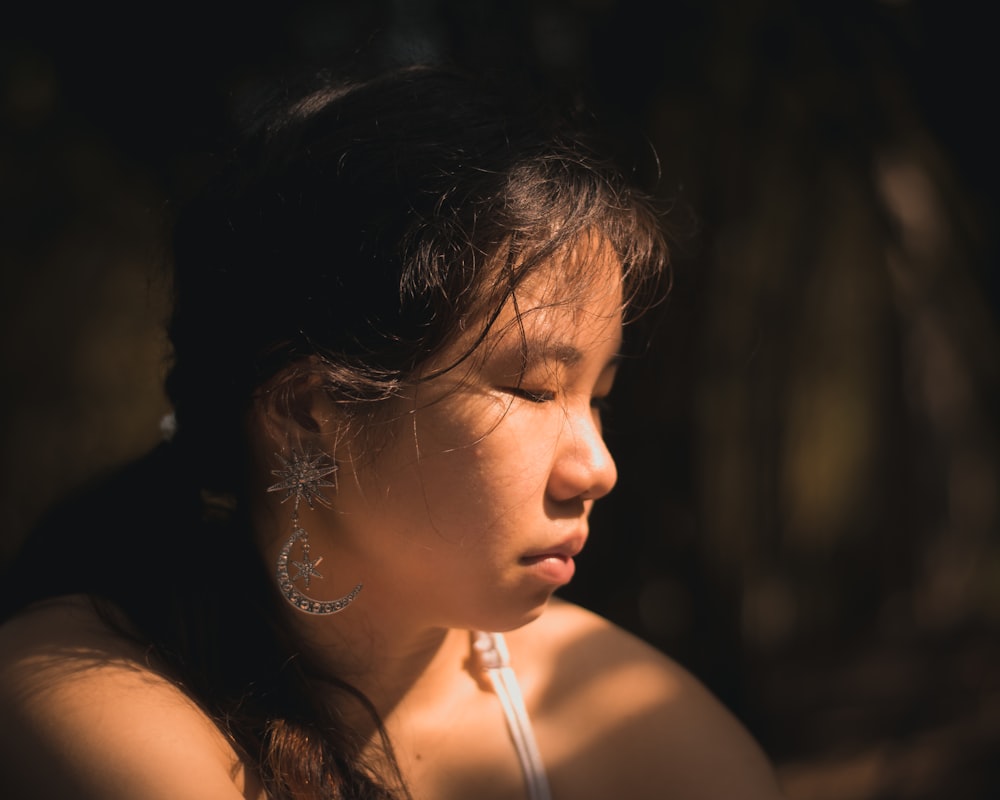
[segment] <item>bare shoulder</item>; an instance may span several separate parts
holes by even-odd
[[[771,764],[745,728],[694,676],[659,651],[602,618],[570,603],[555,602],[540,619],[508,635],[515,668],[525,659],[525,687],[537,733],[556,796],[580,798],[617,796],[637,799],[668,797],[689,800],[725,797],[731,800],[771,800],[780,796]]]
[[[236,755],[220,732],[191,699],[149,665],[141,650],[108,628],[84,598],[62,598],[31,608],[0,626],[0,737],[0,795],[11,798],[85,798],[240,798]]]

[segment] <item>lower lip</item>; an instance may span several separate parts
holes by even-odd
[[[549,582],[560,585],[569,583],[575,572],[575,564],[573,558],[559,555],[542,555],[522,559],[521,563],[530,568],[532,572],[540,578]]]

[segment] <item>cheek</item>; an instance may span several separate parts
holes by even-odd
[[[516,407],[509,410],[498,424],[474,446],[464,452],[456,451],[457,470],[474,480],[499,503],[514,505],[529,501],[544,493],[558,441],[558,426],[554,425],[546,412],[532,407]]]
[[[510,404],[500,397],[483,392],[471,396],[465,393],[422,410],[416,414],[414,427],[415,443],[421,453],[426,455],[476,449],[494,435],[504,424],[511,411]]]
[[[553,447],[539,431],[513,424],[516,418],[512,415],[476,442],[429,454],[423,451],[418,465],[418,479],[426,513],[433,525],[441,531],[456,530],[477,538],[497,527],[507,527],[540,507],[545,491]]]
[[[469,533],[487,528],[533,504],[544,493],[561,429],[561,411],[554,407],[538,407],[511,401],[505,394],[463,392],[424,406],[412,416],[392,460],[395,468],[388,482],[396,484],[395,497],[399,512],[426,520],[442,531],[467,525]]]

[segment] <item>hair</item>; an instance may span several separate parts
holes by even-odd
[[[308,372],[354,419],[372,421],[462,330],[479,332],[454,365],[475,351],[520,283],[544,269],[571,270],[567,285],[587,278],[593,263],[565,255],[581,242],[598,241],[611,247],[621,262],[627,308],[643,306],[666,271],[667,257],[658,211],[601,153],[590,120],[446,68],[401,69],[364,82],[338,82],[325,75],[304,90],[284,91],[263,105],[218,177],[177,216],[173,245],[175,304],[169,330],[174,356],[166,385],[177,423],[175,438],[42,527],[49,547],[58,536],[67,566],[43,593],[82,591],[101,598],[128,618],[125,628],[224,730],[273,798],[384,798],[408,796],[383,731],[384,759],[366,764],[359,739],[320,696],[319,686],[334,687],[378,716],[360,694],[313,663],[282,622],[282,601],[250,535],[247,488],[249,453],[246,419],[256,401],[290,390],[295,376]],[[66,531],[79,530],[81,509],[101,519],[108,534],[98,556]],[[158,566],[141,574],[110,568],[106,554],[123,547]]]

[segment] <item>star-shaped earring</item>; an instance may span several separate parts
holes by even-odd
[[[304,499],[311,510],[315,508],[314,502],[329,508],[330,504],[321,491],[322,488],[336,488],[336,483],[324,479],[337,471],[336,463],[330,463],[325,453],[301,454],[293,450],[288,459],[278,453],[275,454],[283,465],[281,469],[271,470],[272,474],[282,479],[267,488],[268,492],[284,491],[283,503],[294,497],[295,501],[294,506],[297,513],[300,502]]]
[[[311,576],[315,576],[322,579],[324,577],[314,568],[322,562],[323,558],[322,555],[314,561],[310,559],[308,552],[305,552],[301,561],[292,561],[292,565],[297,569],[297,573],[292,577],[293,581],[303,577],[305,583],[305,587],[309,589]]]

